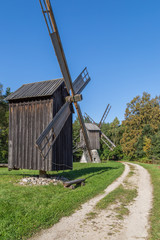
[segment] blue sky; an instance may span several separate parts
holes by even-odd
[[[129,102],[137,95],[141,95],[145,90],[153,97],[160,94],[159,90],[160,84],[160,16],[159,12],[160,6],[160,0],[92,0],[51,0],[52,5],[71,74],[73,81],[86,65],[91,77],[91,81],[83,92],[83,101],[80,103],[83,114],[85,111],[97,121],[99,121],[104,111],[107,104],[110,103],[112,107],[107,119],[110,123],[117,116],[120,120],[124,120],[124,114],[127,102]],[[38,0],[9,0],[1,2],[0,27],[0,81],[4,87],[11,87],[11,91],[14,91],[25,83],[48,80],[61,77],[61,74],[48,33]]]

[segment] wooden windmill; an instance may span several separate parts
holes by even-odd
[[[9,153],[9,168],[12,169],[18,168],[35,169],[43,171],[68,169],[72,169],[72,120],[71,116],[73,111],[72,104],[73,103],[76,109],[81,127],[84,140],[88,156],[91,162],[92,158],[89,139],[87,133],[80,108],[77,102],[82,100],[82,96],[81,93],[90,80],[87,68],[84,69],[73,83],[72,82],[71,77],[63,49],[58,30],[51,5],[50,0],[39,0],[45,20],[57,58],[63,77],[63,79],[60,79],[24,85],[14,93],[9,96],[6,100],[8,100],[10,104],[10,126]],[[27,139],[27,147],[25,141],[23,141],[26,155],[24,160],[22,159],[24,153],[21,149],[21,141],[17,140],[17,145],[14,144],[14,138],[21,139],[19,134],[27,135],[29,139]],[[57,106],[56,104],[59,98],[59,103]],[[18,124],[16,131],[13,131]],[[39,152],[35,149],[35,144]],[[28,151],[32,152],[27,155]],[[26,124],[24,118],[26,117]]]
[[[101,131],[101,127],[105,120],[111,108],[112,107],[108,104],[102,117],[98,125],[87,113],[85,113],[86,117],[90,120],[90,123],[85,123],[85,126],[87,130],[88,137],[89,137],[91,153],[92,153],[92,161],[95,162],[100,162],[100,159],[97,150],[100,149],[100,139],[104,142],[111,151],[116,147],[114,143]],[[88,162],[88,155],[85,149],[86,149],[84,138],[82,134],[82,130],[80,130],[80,142],[78,145],[78,147],[83,149],[83,154],[81,158],[81,162]]]

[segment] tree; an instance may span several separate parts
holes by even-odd
[[[123,154],[122,147],[120,145],[116,145],[116,147],[112,150],[114,151],[110,151],[109,154],[109,159],[114,160],[119,160],[123,158]]]
[[[9,110],[8,103],[4,100],[10,93],[10,88],[7,88],[5,93],[3,96],[3,87],[1,83],[0,85],[0,162],[7,162],[8,158],[8,142],[9,124]]]
[[[79,144],[80,140],[80,125],[78,117],[77,117],[72,126],[73,126],[73,149],[76,149],[77,145],[78,142]],[[73,153],[73,160],[75,161],[79,161],[81,157],[82,153],[82,151],[83,150],[79,149],[77,151]]]
[[[143,150],[148,158],[150,157],[151,153],[151,138],[147,138],[145,135],[144,139],[144,143]]]
[[[125,119],[122,123],[122,124],[124,128],[124,132],[121,141],[121,143],[124,154],[132,158],[134,158],[138,156],[138,154],[143,155],[143,153],[148,154],[147,149],[148,144],[150,140],[150,145],[151,143],[151,136],[152,135],[153,136],[158,130],[158,126],[160,122],[160,97],[156,96],[156,97],[151,99],[151,95],[145,92],[144,92],[142,97],[138,96],[134,98],[131,102],[127,104],[127,107],[125,113]],[[145,135],[143,131],[148,125],[152,131],[150,136],[143,136]],[[138,150],[139,147],[139,152]]]
[[[101,144],[101,148],[99,152],[100,153],[100,157],[102,160],[109,159],[115,160],[119,160],[123,158],[123,154],[122,149],[120,145],[120,141],[123,133],[123,128],[120,124],[120,122],[117,117],[112,121],[114,122],[108,123],[103,123],[102,127],[102,131],[116,146],[112,152],[102,141]]]
[[[160,124],[159,127],[158,131],[152,138],[152,144],[151,149],[152,153],[152,157],[156,159],[160,159]]]

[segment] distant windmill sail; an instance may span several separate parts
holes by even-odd
[[[103,121],[104,117],[109,107],[109,104],[108,104],[102,117],[99,124],[99,126],[100,128]]]
[[[105,120],[108,115],[111,108],[110,104],[108,104],[104,113],[100,121],[99,126],[100,128],[101,126],[105,121]]]

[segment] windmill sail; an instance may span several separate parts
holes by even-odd
[[[113,150],[107,142],[102,138],[101,139],[108,147],[112,152]]]
[[[110,104],[108,104],[102,117],[100,121],[99,126],[100,127],[102,126],[102,122],[103,124],[105,120],[108,115],[109,112],[111,108]]]
[[[84,88],[85,88],[88,83],[89,83],[90,79],[87,69],[88,68],[85,68],[73,83],[73,86],[75,94],[80,94]]]
[[[114,143],[101,131],[101,135],[102,133],[101,138],[101,140],[103,136],[110,144],[114,149],[116,147]],[[105,141],[104,140],[104,142],[105,142]],[[112,150],[113,150],[113,149],[112,148]]]
[[[101,127],[102,122],[107,111],[109,106],[109,104],[108,104],[102,117],[99,124],[99,127]]]
[[[108,115],[111,108],[111,106],[109,106],[109,108],[107,112],[106,111],[105,115],[103,119],[103,123],[102,121],[103,124],[105,120]]]
[[[66,68],[64,59],[62,53],[58,40],[56,32],[53,33],[49,35],[51,35],[51,38],[54,48],[56,54],[60,67],[65,83],[66,86],[68,91],[68,93],[71,88],[71,83],[70,83],[68,74]]]
[[[74,100],[75,92],[75,90],[79,92],[80,90],[80,93],[89,81],[88,71],[86,75],[86,76],[82,78],[80,76],[80,80],[77,80],[77,83],[81,83],[79,88],[79,84],[75,84],[76,88],[74,91],[74,89],[71,78],[69,70],[65,56],[63,48],[58,30],[51,5],[50,0],[39,0],[45,20],[52,42],[52,43],[54,47],[57,58],[64,80],[68,93],[68,95],[71,89],[71,93]],[[88,151],[90,159],[91,162],[92,160],[92,156],[90,150],[90,146],[89,139],[87,135],[87,131],[86,131],[82,115],[80,108],[77,102],[74,102],[75,107],[78,115],[79,120],[83,133],[86,144],[86,147]]]
[[[89,152],[88,150],[89,154],[91,154],[90,151],[90,143],[87,132],[85,126],[83,119],[83,117],[78,103],[77,102],[77,106],[80,119],[81,123],[82,129],[83,134],[86,145],[87,151],[89,148]],[[90,163],[92,161],[92,157],[90,157],[89,159]]]
[[[98,125],[86,112],[85,114],[89,119],[91,122],[98,126]]]
[[[44,130],[36,141],[36,145],[40,151],[41,154],[44,160],[46,158],[48,154],[55,142],[65,123],[70,115],[71,112],[70,105],[69,103],[65,103],[61,109],[58,112],[50,123],[45,130]],[[48,152],[44,154],[44,152]]]

